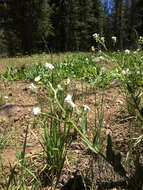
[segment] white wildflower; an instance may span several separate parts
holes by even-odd
[[[104,42],[105,42],[105,38],[103,37],[101,37],[101,41]]]
[[[101,70],[101,72],[105,72],[106,71],[105,67],[102,67]]]
[[[75,106],[74,102],[72,100],[72,95],[70,94],[68,94],[65,99],[64,102],[64,103],[69,105],[74,108]]]
[[[118,73],[114,72],[110,72],[111,76],[114,77],[120,76]]]
[[[125,52],[126,54],[130,54],[130,50],[126,49]]]
[[[129,73],[129,69],[127,67],[126,72],[127,73]]]
[[[107,58],[103,57],[105,56],[100,56],[93,59],[95,60],[93,61],[97,62],[104,61],[108,61]]]
[[[45,65],[46,68],[52,70],[54,69],[54,66],[50,63],[46,62]]]
[[[57,86],[57,90],[63,90],[62,86],[59,84]]]
[[[119,71],[117,67],[115,70],[115,72],[117,72],[118,74]]]
[[[33,110],[33,112],[31,112],[35,115],[38,115],[41,111],[42,110],[38,107],[34,107]]]
[[[36,87],[32,82],[29,86],[29,89],[35,89]]]
[[[143,37],[141,35],[139,38],[139,42],[143,43],[141,42],[143,42]]]
[[[74,102],[71,101],[69,105],[73,108],[75,107],[75,106]]]
[[[90,112],[92,110],[88,107],[90,106],[84,105],[83,106],[85,112]]]
[[[126,74],[126,71],[124,70],[122,70],[122,74]]]
[[[103,56],[99,56],[99,57],[101,60],[105,60],[107,59]]]
[[[99,38],[99,34],[98,33],[94,33],[93,36],[95,38]]]
[[[122,70],[122,74],[124,75],[129,73],[129,69],[125,69],[127,70]]]
[[[69,78],[67,78],[66,83],[66,85],[69,85],[71,81]]]
[[[36,82],[40,81],[41,77],[40,79],[40,76],[38,76],[33,80]]]
[[[116,36],[112,36],[112,40],[113,40],[115,44],[117,40],[117,37]]]
[[[140,74],[140,71],[137,71],[137,74]]]
[[[86,58],[85,61],[88,62],[88,58]]]
[[[92,56],[91,58],[94,63],[95,60],[95,56]]]
[[[4,96],[5,100],[6,99],[10,98],[8,96]]]
[[[91,46],[91,50],[94,52],[95,51],[95,47],[93,46]]]

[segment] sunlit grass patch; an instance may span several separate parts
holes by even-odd
[[[0,58],[0,72],[6,71],[8,67],[12,66],[16,67],[20,67],[24,65],[31,65],[31,63],[33,64],[40,63],[53,62],[51,63],[60,62],[66,59],[66,58],[70,58],[76,56],[80,54],[81,56],[86,54],[90,54],[88,53],[79,52],[75,53],[69,52],[68,53],[64,53],[52,54],[48,53],[50,54],[42,53],[44,54],[36,54],[29,56],[20,56],[9,58],[10,57],[4,58]]]

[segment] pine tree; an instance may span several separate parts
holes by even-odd
[[[130,47],[130,0],[112,0],[112,9],[111,16],[112,30],[114,34],[113,35],[117,37],[117,48],[122,49]]]
[[[30,54],[38,51],[43,48],[43,44],[42,39],[46,37],[52,33],[52,26],[49,19],[50,13],[50,9],[48,5],[46,0],[27,0],[23,1],[15,0],[16,1],[11,0],[7,0],[4,7],[5,11],[6,12],[4,18],[4,25],[3,25],[5,37],[7,41],[8,49],[9,47],[9,53],[12,55],[19,51],[23,54],[27,54],[26,53]]]
[[[85,1],[87,0],[83,0],[82,2],[77,0],[75,4],[74,5],[73,13],[72,18],[74,18],[72,24],[73,33],[74,39],[74,43],[73,43],[76,49],[76,50],[85,51],[89,50],[89,49],[91,45],[90,43],[92,35],[91,34],[91,25],[93,22],[92,2],[91,0]]]
[[[97,32],[101,33],[102,31],[101,7],[101,0],[96,1],[92,0],[60,0],[62,1],[56,0],[51,0],[50,2],[50,6],[51,6],[54,13],[53,14],[51,18],[53,24],[55,35],[55,36],[50,39],[51,49],[53,49],[59,51],[88,51],[91,46],[93,42],[92,35],[93,33]]]
[[[113,32],[112,23],[112,19],[110,9],[109,2],[108,0],[104,0],[103,9],[103,34],[105,38],[106,47],[109,49],[113,48],[113,44],[111,38],[113,36],[114,36]]]
[[[49,47],[50,51],[64,51],[64,44],[65,31],[64,26],[65,28],[64,19],[65,10],[64,7],[64,0],[49,0],[49,5],[52,11],[52,13],[50,17],[50,18],[53,28],[54,35],[48,38],[49,44],[50,44]]]
[[[141,0],[132,0],[132,23],[134,27],[134,30],[136,30],[138,34],[136,35],[140,36],[143,36],[142,30],[143,26],[143,1]]]

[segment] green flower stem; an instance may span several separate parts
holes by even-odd
[[[97,147],[93,147],[91,143],[86,137],[78,128],[71,119],[69,122],[70,122],[72,126],[73,126],[83,139],[84,141],[93,152],[97,154],[99,153],[99,149]]]
[[[66,112],[62,106],[61,105],[59,101],[58,100],[57,96],[57,92],[53,87],[51,83],[49,81],[49,84],[51,88],[54,93],[54,98],[57,104],[64,113],[65,115],[66,113]]]
[[[107,159],[104,155],[104,154],[101,153],[97,147],[93,147],[92,143],[86,138],[86,137],[78,128],[74,123],[72,120],[69,121],[71,124],[80,135],[85,143],[87,144],[91,151],[95,153],[100,155],[101,157],[107,161]]]

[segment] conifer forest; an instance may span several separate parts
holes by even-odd
[[[41,52],[51,52],[84,51],[88,51],[92,45],[96,46],[95,42],[92,37],[92,33],[98,33],[105,37],[107,47],[112,50],[112,46],[110,40],[112,36],[116,36],[119,39],[116,45],[116,49],[125,49],[127,48],[132,49],[136,48],[136,41],[141,34],[142,36],[143,26],[143,0],[20,0],[0,0],[0,52],[6,52],[12,56],[18,54],[29,54]]]

